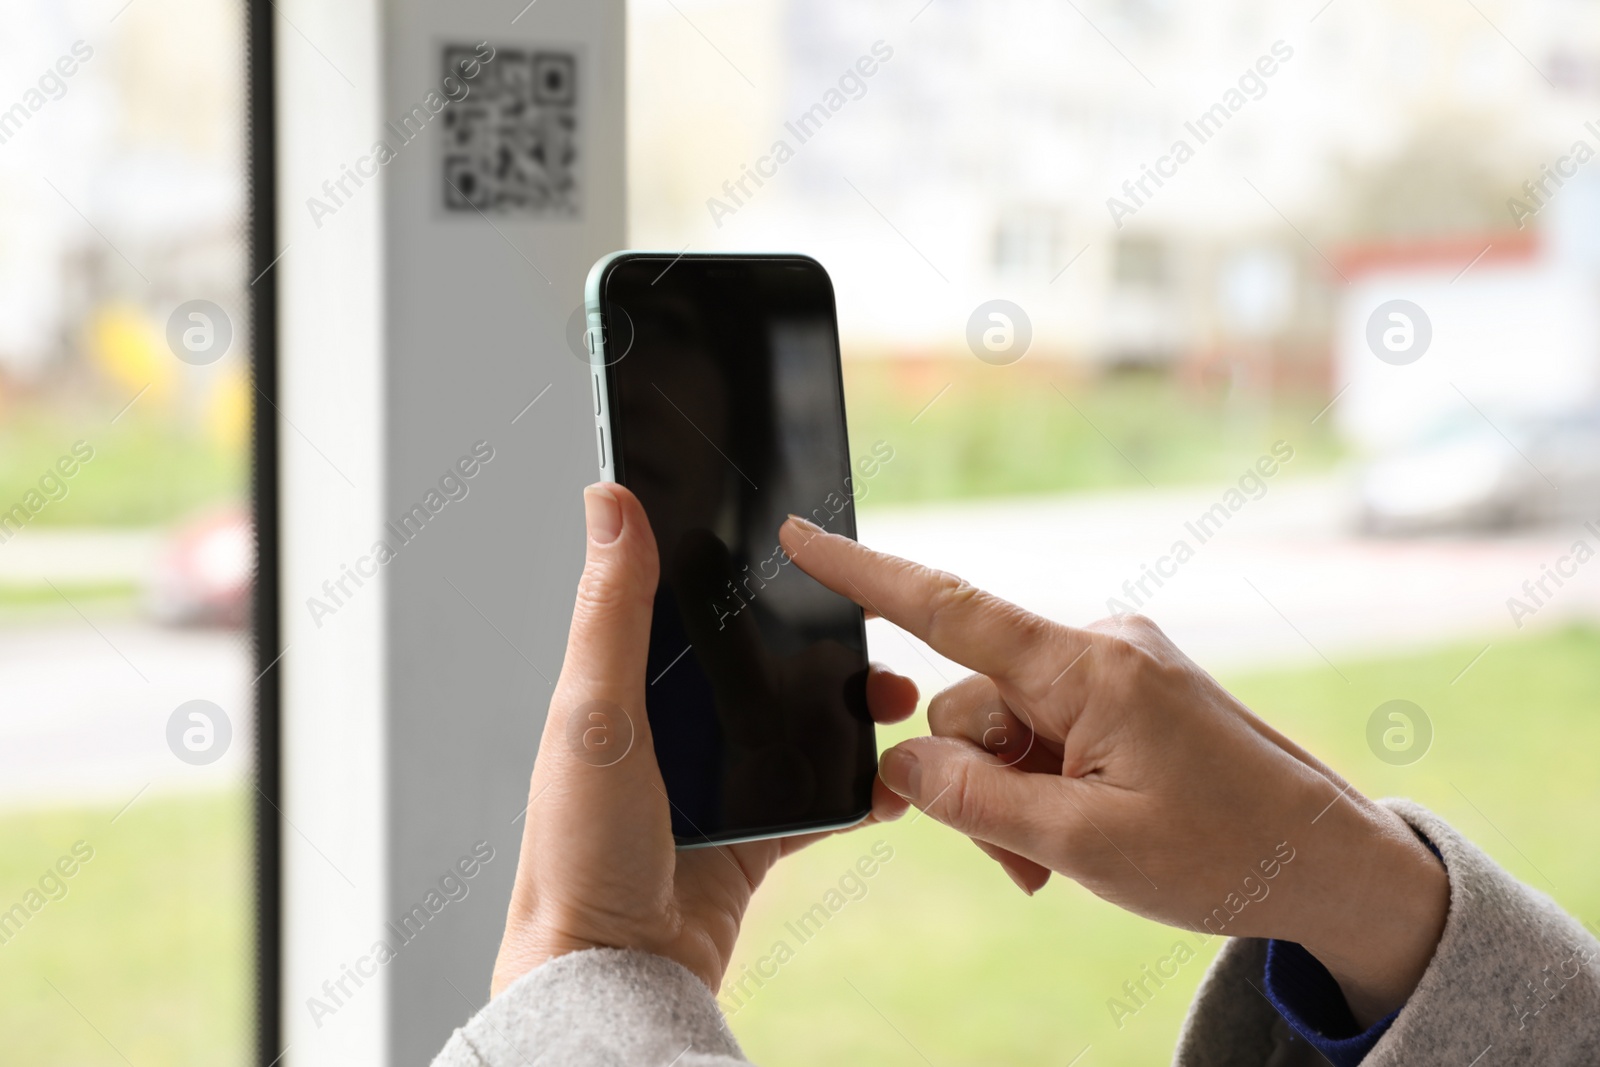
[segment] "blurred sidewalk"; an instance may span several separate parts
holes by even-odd
[[[1498,537],[1483,535],[1386,540],[1356,536],[1352,490],[1338,477],[1269,483],[1265,497],[1247,503],[1203,545],[1186,526],[1220,500],[1225,487],[1007,501],[981,501],[866,510],[860,518],[860,537],[868,545],[946,570],[1055,620],[1080,625],[1109,615],[1108,597],[1133,603],[1123,587],[1184,539],[1196,552],[1152,593],[1141,607],[1200,665],[1212,670],[1332,663],[1360,655],[1401,653],[1457,640],[1492,642],[1517,633],[1505,601],[1573,545],[1579,524]],[[968,674],[882,621],[868,623],[871,656],[914,678],[929,692]],[[1599,566],[1570,580],[1525,627],[1544,626],[1576,615],[1600,619]]]
[[[40,528],[28,526],[0,545],[0,584],[39,585],[46,579],[59,583],[127,582],[142,583],[153,571],[165,532],[159,529],[97,530]]]
[[[252,672],[248,634],[232,631],[167,629],[129,618],[102,618],[92,605],[85,605],[89,622],[70,613],[54,614],[42,625],[0,627],[0,737],[0,808],[101,804],[118,809],[132,798],[177,790],[219,788],[241,781],[253,768]],[[179,705],[194,699],[207,699],[225,710],[233,729],[229,750],[214,764],[194,767],[179,760],[166,745],[167,720]]]

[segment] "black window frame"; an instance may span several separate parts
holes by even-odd
[[[277,348],[277,227],[275,13],[271,0],[246,0],[246,78],[248,250],[252,387],[251,484],[256,557],[252,612],[255,684],[256,791],[253,800],[255,944],[255,1044],[257,1065],[268,1067],[282,1058],[282,908],[281,623],[279,607],[280,501],[276,412],[278,379]]]

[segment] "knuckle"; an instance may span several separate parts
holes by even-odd
[[[1137,634],[1145,634],[1153,632],[1159,632],[1159,627],[1147,616],[1140,613],[1131,613],[1123,616],[1124,627],[1130,632]]]
[[[1117,616],[1107,616],[1084,624],[1080,627],[1085,633],[1100,634],[1107,633],[1117,620]]]
[[[1102,675],[1109,683],[1139,684],[1183,670],[1188,662],[1154,621],[1145,616],[1130,613],[1104,620],[1093,628],[1095,635],[1095,652],[1100,661]]]
[[[591,566],[585,568],[579,581],[574,611],[575,617],[586,619],[604,619],[622,612],[649,606],[654,597],[617,580],[610,568]]]
[[[1019,607],[1008,605],[1008,630],[1015,635],[1019,648],[1034,649],[1042,647],[1049,643],[1058,633],[1058,627],[1051,620]]]
[[[1157,624],[1147,616],[1136,612],[1129,612],[1109,616],[1096,621],[1085,627],[1088,631],[1111,637],[1118,637],[1129,641],[1149,637],[1160,636],[1162,632]]]
[[[1131,711],[1141,720],[1156,708],[1170,706],[1171,698],[1183,699],[1195,690],[1198,668],[1164,642],[1147,643],[1119,638],[1105,638],[1101,655],[1102,668],[1097,679],[1097,689],[1106,699]]]
[[[980,783],[973,771],[973,764],[968,761],[957,761],[949,766],[948,780],[943,788],[942,810],[934,814],[943,822],[957,830],[967,832],[980,825],[985,809],[985,803],[981,795]]]
[[[578,587],[575,608],[577,612],[587,614],[605,613],[621,601],[618,589],[593,567],[583,570]]]
[[[946,572],[936,572],[933,581],[933,589],[929,604],[929,630],[935,630],[950,625],[952,618],[966,608],[980,594],[978,588],[956,575]]]
[[[1142,645],[1121,633],[1104,634],[1097,643],[1096,654],[1099,664],[1098,675],[1102,683],[1115,695],[1128,696],[1141,684],[1153,663],[1153,659]]]
[[[993,692],[992,684],[985,676],[973,674],[941,690],[930,699],[927,713],[930,732],[939,736],[959,736],[964,730],[975,709]]]
[[[927,714],[930,732],[936,736],[948,736],[955,725],[954,697],[950,688],[937,693],[930,701]]]

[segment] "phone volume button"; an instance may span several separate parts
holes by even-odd
[[[605,439],[604,426],[597,427],[598,435],[599,464],[602,471],[606,468],[607,464],[605,444]]]

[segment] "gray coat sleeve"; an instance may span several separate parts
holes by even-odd
[[[707,987],[686,968],[663,957],[630,950],[596,949],[567,954],[546,963],[516,981],[455,1032],[433,1062],[433,1067],[557,1067],[727,1067],[748,1064]]]
[[[1512,1063],[1564,1067],[1600,1062],[1600,943],[1545,896],[1517,882],[1441,820],[1414,803],[1386,802],[1439,848],[1450,877],[1450,908],[1441,942],[1419,986],[1362,1067],[1487,1067]],[[519,979],[452,1036],[433,1067],[634,1067],[732,1067],[747,1063],[709,990],[685,968],[664,958],[623,950],[590,950],[559,957]],[[1255,938],[1227,942],[1203,980],[1182,1031],[1174,1062],[1177,1067],[1303,1067],[1325,1062],[1278,1017],[1261,990],[1266,943]]]
[[[1519,883],[1438,817],[1410,801],[1384,802],[1436,845],[1451,880],[1449,911],[1441,940],[1418,986],[1390,1028],[1362,1062],[1362,1067],[1409,1067],[1526,1064],[1560,1067],[1600,1063],[1600,943],[1545,895]],[[1297,1067],[1326,1062],[1286,1025],[1261,991],[1267,943],[1256,938],[1227,942],[1203,980],[1182,1031],[1174,1062],[1179,1067]]]

